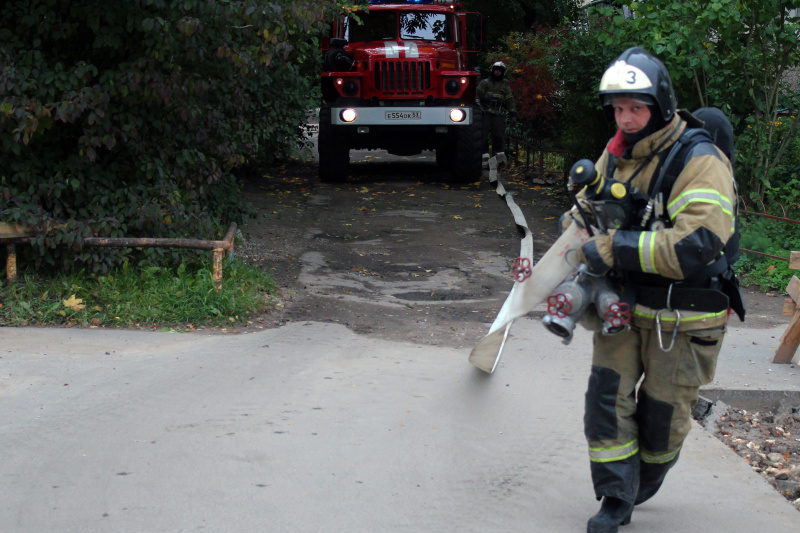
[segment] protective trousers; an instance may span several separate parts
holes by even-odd
[[[506,130],[505,115],[484,112],[482,121],[484,145],[484,153],[489,153],[489,133],[491,133],[492,139],[492,148],[491,155],[496,155],[497,153],[504,152],[504,144]]]
[[[594,336],[593,363],[587,391],[584,424],[591,463],[591,470],[596,498],[611,497],[636,503],[641,484],[656,484],[646,488],[647,499],[658,489],[668,469],[674,464],[691,426],[691,408],[697,400],[700,387],[713,379],[725,327],[701,330],[678,332],[671,350],[667,352],[662,351],[656,330],[633,327],[627,331],[608,337],[597,332]],[[663,332],[664,342],[668,346],[673,332]]]

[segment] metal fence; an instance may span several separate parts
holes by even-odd
[[[793,219],[787,217],[787,208],[779,202],[771,202],[769,208],[775,213],[778,208],[783,216],[773,215],[769,214],[767,206],[760,200],[751,201],[754,206],[758,202],[761,207],[761,212],[748,209],[747,203],[743,197],[739,195],[739,200],[742,207],[739,212],[739,215],[749,215],[772,219],[789,223],[800,224],[800,220]],[[790,258],[781,257],[743,248],[740,248],[740,251],[783,261],[789,262]],[[800,210],[800,205],[796,204],[790,204],[789,209],[795,208]]]
[[[567,179],[569,169],[573,158],[569,152],[564,150],[559,150],[543,147],[527,137],[518,129],[509,129],[507,135],[507,148],[514,161],[515,165],[524,165],[525,170],[535,172],[538,178],[555,177],[563,181]]]

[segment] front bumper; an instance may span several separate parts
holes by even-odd
[[[455,106],[430,107],[337,107],[331,108],[331,123],[335,125],[370,126],[466,126],[472,124],[473,117],[472,108]],[[356,119],[348,123],[342,119],[341,112],[346,109],[353,109],[356,113]],[[457,108],[465,112],[464,120],[457,122],[450,118],[450,111]]]

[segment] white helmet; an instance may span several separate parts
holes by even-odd
[[[602,78],[599,89],[600,104],[605,108],[607,113],[612,113],[611,106],[614,96],[623,96],[650,100],[661,112],[663,120],[669,121],[677,109],[677,103],[669,73],[662,62],[641,48],[635,47],[627,50],[609,65]]]

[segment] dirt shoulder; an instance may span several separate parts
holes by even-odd
[[[357,333],[426,344],[460,347],[470,347],[486,333],[512,286],[511,267],[519,253],[520,237],[508,207],[486,180],[466,186],[454,186],[447,182],[447,174],[438,170],[432,155],[408,159],[379,152],[354,153],[353,174],[346,184],[332,185],[318,182],[315,163],[287,165],[249,180],[244,194],[260,215],[243,229],[247,242],[235,252],[266,268],[282,289],[281,308],[255,321],[251,327],[269,327],[292,321],[317,321],[342,323]],[[521,172],[501,173],[500,178],[522,210],[533,233],[535,257],[540,257],[557,238],[557,219],[568,207],[566,196],[560,185],[536,185]],[[747,288],[743,290],[748,312],[746,327],[759,328],[788,324],[790,318],[781,316],[783,296]]]

